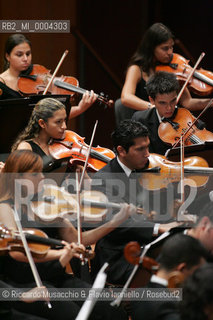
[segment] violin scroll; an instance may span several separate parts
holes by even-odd
[[[149,257],[145,256],[143,257],[142,261],[140,261],[140,257],[142,252],[140,244],[138,242],[134,242],[132,241],[127,244],[124,249],[124,256],[127,261],[132,264],[137,265],[141,263],[144,268],[152,272],[157,271],[158,267],[158,263],[153,259]]]
[[[102,91],[98,97],[98,101],[101,103],[105,104],[105,109],[106,107],[113,108],[114,106],[114,101],[110,99],[109,100],[109,96],[104,94]]]

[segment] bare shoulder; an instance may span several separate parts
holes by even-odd
[[[0,82],[4,83],[5,85],[6,83],[6,82],[8,79],[8,75],[7,70],[5,71],[4,72],[0,74]]]
[[[141,80],[142,75],[140,67],[137,65],[132,65],[128,68],[126,76],[126,80],[133,81],[137,83],[138,82]]]
[[[14,220],[13,213],[11,206],[7,203],[0,203],[0,220],[3,225],[8,228],[16,229],[16,225]]]
[[[20,143],[17,148],[19,150],[31,150],[32,152],[32,147],[31,146],[28,142],[24,141]]]

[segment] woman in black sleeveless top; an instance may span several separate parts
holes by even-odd
[[[18,86],[18,79],[21,73],[25,74],[32,68],[31,64],[32,60],[31,42],[22,34],[12,34],[7,40],[5,45],[4,60],[4,65],[5,71],[0,74],[0,99],[10,99],[21,98],[22,96],[19,91]],[[91,89],[91,92],[86,92],[77,106],[72,106],[69,117],[69,119],[73,118],[79,115],[85,111],[93,104],[97,97]]]
[[[124,84],[121,95],[121,101],[124,106],[136,110],[142,111],[153,107],[149,100],[146,92],[145,85],[150,76],[155,73],[155,69],[158,64],[167,64],[172,60],[174,41],[174,37],[170,29],[161,23],[155,23],[146,31],[136,51],[130,60],[128,67]],[[190,110],[196,110],[203,109],[209,101],[209,99],[200,99],[192,98],[187,88],[186,88],[180,100],[180,104]]]

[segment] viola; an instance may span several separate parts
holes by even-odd
[[[81,164],[81,165],[85,163],[89,147],[85,142],[83,138],[76,133],[72,131],[66,131],[64,140],[53,140],[52,144],[49,145],[49,151],[51,155],[54,159],[64,159],[68,158],[71,165],[77,164]],[[113,151],[109,149],[98,146],[99,147],[92,147],[91,149],[90,156],[88,162],[87,168],[91,171],[95,172],[99,170],[106,165],[109,161],[115,157],[115,155]]]
[[[181,162],[175,162],[167,160],[165,156],[160,155],[156,154],[150,154],[149,161],[149,165],[146,173],[146,169],[142,174],[139,180],[141,185],[146,189],[151,191],[158,190],[163,189],[161,188],[166,188],[169,183],[180,181],[181,171]],[[189,185],[192,187],[200,187],[206,185],[208,178],[208,174],[213,172],[213,168],[209,168],[206,160],[200,157],[195,156],[184,159],[184,172],[193,174],[189,176]],[[152,173],[152,170],[149,173],[149,170],[154,168],[155,168],[157,173]]]
[[[167,121],[162,121],[159,126],[158,130],[158,134],[161,140],[169,144],[174,145],[180,140],[181,136],[185,133],[183,140],[184,140],[184,145],[189,145],[198,144],[202,143],[206,141],[213,141],[213,133],[209,131],[204,128],[201,130],[194,125],[190,128],[189,127],[194,123],[195,117],[187,109],[183,108],[178,108],[174,119],[167,119]]]
[[[25,75],[21,75],[18,80],[18,87],[20,92],[25,95],[40,94],[44,91],[51,77],[50,71],[43,66],[35,64],[32,69],[30,73]],[[48,90],[49,93],[54,94],[68,94],[72,96],[76,93],[83,94],[87,91],[84,89],[79,87],[79,82],[75,77],[67,76],[62,76],[60,77],[55,77]],[[113,100],[110,100],[102,94],[97,96],[97,100],[104,104],[108,107],[113,107],[114,103]]]
[[[213,73],[204,69],[200,68],[200,69],[194,72],[193,76],[188,85],[189,89],[198,95],[205,96],[205,95],[209,95],[212,93],[213,89]],[[179,81],[182,83],[186,81],[192,69],[192,67],[188,64],[190,60],[187,60],[179,54],[173,53],[172,59],[169,64],[161,65],[156,66],[156,71],[162,71],[174,73]]]

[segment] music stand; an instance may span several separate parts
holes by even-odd
[[[35,104],[42,99],[47,98],[54,98],[60,101],[65,105],[66,109],[67,115],[69,115],[71,107],[70,100],[70,95],[35,95],[24,98],[14,99],[9,99],[0,101],[0,129],[1,127],[0,134],[0,160],[4,162],[11,150],[11,147],[19,133],[25,128],[28,122]]]

